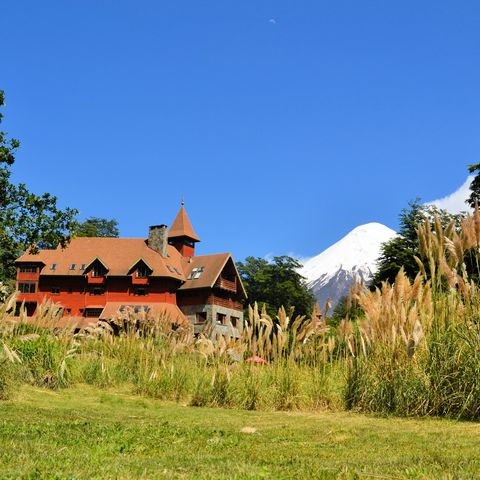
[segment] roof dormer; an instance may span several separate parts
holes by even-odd
[[[102,262],[100,258],[97,257],[85,267],[84,273],[87,278],[89,283],[95,284],[104,282],[109,270],[107,266]]]
[[[145,284],[149,283],[149,276],[152,274],[153,270],[147,262],[143,258],[139,258],[129,269],[127,274],[131,276],[133,284]]]

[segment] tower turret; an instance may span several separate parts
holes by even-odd
[[[199,238],[194,231],[184,206],[184,202],[182,198],[181,207],[168,233],[168,242],[172,245],[185,257],[190,257],[194,256],[195,248],[195,243],[200,242]]]

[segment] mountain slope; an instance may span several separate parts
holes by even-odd
[[[322,308],[328,298],[332,299],[334,306],[342,296],[347,295],[355,279],[364,280],[366,284],[371,280],[377,268],[376,263],[380,253],[381,244],[396,236],[395,231],[379,223],[369,223],[357,227],[336,243],[318,255],[306,261],[300,272],[307,280]]]

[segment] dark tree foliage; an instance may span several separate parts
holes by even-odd
[[[109,237],[118,238],[119,236],[118,221],[114,219],[108,220],[103,218],[93,217],[89,217],[83,222],[78,224],[75,228],[74,234],[78,237]]]
[[[469,197],[466,202],[470,207],[474,208],[476,203],[480,204],[480,163],[469,165],[468,169],[470,174],[476,174],[470,186],[471,193]]]
[[[265,304],[268,314],[274,318],[282,305],[286,308],[295,307],[295,314],[309,316],[313,309],[315,298],[307,286],[304,278],[297,272],[301,265],[296,259],[288,256],[276,256],[271,262],[261,258],[249,256],[242,262],[238,262],[238,269],[247,291],[249,304],[256,302],[260,305]]]
[[[458,223],[462,217],[462,214],[454,215],[449,213],[432,205],[421,204],[419,198],[414,201],[410,202],[408,208],[403,209],[400,214],[400,228],[397,236],[382,245],[380,256],[378,260],[378,269],[371,283],[371,288],[381,287],[382,281],[388,281],[393,283],[397,274],[402,267],[409,278],[414,279],[418,272],[419,268],[415,260],[414,256],[421,258],[417,230],[417,226],[422,223],[427,219],[433,223],[434,214],[438,216],[444,228],[453,220]]]
[[[357,302],[353,301],[349,296],[342,296],[339,300],[333,311],[331,316],[327,320],[327,324],[333,327],[337,327],[341,321],[341,320],[346,319],[353,321],[357,319],[363,315],[363,309],[359,306]]]
[[[14,260],[28,248],[32,247],[33,253],[40,248],[55,248],[58,244],[66,245],[69,240],[69,234],[75,223],[76,210],[68,208],[64,210],[59,209],[57,205],[57,198],[48,193],[38,196],[29,192],[24,184],[15,185],[10,182],[11,168],[15,161],[15,153],[20,144],[16,139],[8,139],[6,132],[0,131],[0,281],[10,281],[15,278]],[[4,92],[0,90],[0,108],[4,105]],[[0,123],[3,117],[0,112]]]

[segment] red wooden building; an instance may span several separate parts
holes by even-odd
[[[65,249],[58,247],[53,250],[40,250],[38,254],[26,253],[16,260],[18,304],[24,303],[29,316],[34,316],[39,305],[47,299],[59,304],[64,308],[63,324],[83,326],[101,319],[108,319],[129,307],[137,311],[143,310],[155,313],[167,312],[176,322],[190,321],[197,331],[212,322],[219,329],[240,328],[243,322],[243,302],[247,297],[231,254],[227,253],[195,256],[195,244],[200,241],[193,229],[182,202],[180,210],[170,229],[165,225],[150,226],[148,238],[74,238]]]

